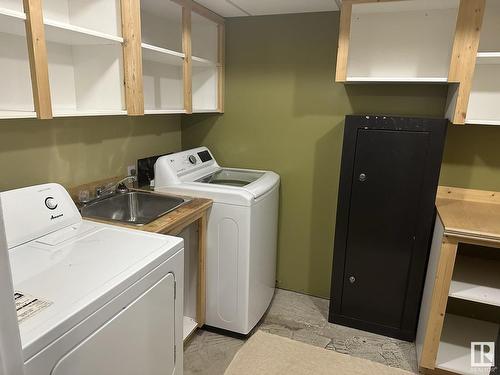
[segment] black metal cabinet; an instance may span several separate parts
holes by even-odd
[[[407,340],[414,340],[427,262],[430,240],[434,217],[434,203],[443,151],[447,120],[377,116],[346,116],[334,248],[334,256],[329,321]]]

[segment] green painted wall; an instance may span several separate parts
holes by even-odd
[[[364,113],[443,116],[447,90],[443,85],[353,85],[333,84],[338,32],[338,13],[308,14],[230,19],[227,26],[227,72],[226,111],[224,115],[202,115],[182,117],[182,143],[184,148],[202,145],[209,146],[223,165],[268,169],[278,172],[282,178],[280,202],[279,241],[277,278],[280,287],[322,296],[329,296],[337,195],[344,115],[352,113]],[[447,154],[447,161],[460,164],[466,162],[452,152]],[[453,182],[461,167],[451,167],[446,179]],[[453,138],[461,138],[460,133],[453,131]]]
[[[59,182],[66,186],[73,186],[126,173],[126,166],[133,164],[139,158],[165,152],[178,151],[181,146],[180,116],[153,116],[137,117],[111,116],[109,117],[56,119],[47,121],[32,120],[0,120],[0,191],[19,187],[48,182]]]

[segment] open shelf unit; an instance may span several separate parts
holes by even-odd
[[[436,368],[464,375],[478,375],[478,368],[471,367],[471,342],[496,342],[500,326],[495,323],[478,320],[450,314],[446,314],[445,318],[436,361]],[[488,370],[483,373],[489,373]]]
[[[401,1],[354,3],[347,2],[343,7],[344,31],[347,35],[341,35],[339,42],[339,57],[341,57],[343,48],[349,46],[342,58],[338,59],[337,74],[337,81],[352,82],[447,82],[459,4],[460,0],[444,0],[440,1],[424,0],[407,0]]]
[[[470,124],[493,125],[500,125],[500,108],[498,104],[500,100],[500,1],[496,0],[487,0],[486,5],[480,39],[479,47],[469,100],[465,123]]]
[[[141,0],[141,9],[142,59],[144,94],[144,113],[149,114],[178,113],[185,113],[184,96],[184,64],[185,56],[182,43],[183,34],[182,7],[176,3],[168,1],[160,2],[153,0]]]
[[[0,80],[2,87],[0,91],[0,119],[5,118],[29,118],[36,117],[34,106],[30,70],[27,41],[25,28],[26,16],[23,10],[22,1],[2,0],[0,3]]]
[[[0,95],[0,118],[31,118],[49,119],[55,116],[84,116],[161,114],[203,112],[223,112],[224,68],[224,19],[191,0],[173,0],[169,1],[143,0],[139,2],[118,0],[46,0],[42,2],[15,0],[0,0],[0,79],[3,89]]]
[[[123,60],[120,13],[120,0],[99,0],[95,1],[73,0],[44,0],[43,5],[45,35],[47,46],[49,78],[53,112],[54,116],[82,116],[121,115],[126,114],[123,81]]]
[[[456,261],[450,288],[449,296],[455,298],[496,306],[500,308],[500,262],[493,260],[475,257],[458,255]]]
[[[193,112],[217,112],[218,106],[218,70],[217,66],[219,42],[218,35],[218,24],[194,12],[192,14],[192,30],[191,34],[192,40],[192,51],[193,55],[192,60],[193,63],[192,70]]]

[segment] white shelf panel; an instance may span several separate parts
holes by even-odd
[[[219,112],[218,109],[214,109],[212,108],[208,109],[204,109],[196,108],[198,109],[193,109],[193,113],[217,113]]]
[[[500,64],[500,52],[479,52],[477,55],[477,64]]]
[[[47,41],[52,42],[69,45],[95,45],[118,44],[123,43],[123,38],[118,36],[111,35],[88,29],[49,19],[44,18],[46,37]]]
[[[370,79],[362,78],[363,82],[447,82],[444,78],[448,75],[459,4],[458,0],[409,0],[393,2],[353,4],[352,13],[347,75],[351,77],[374,77]]]
[[[4,110],[0,110],[0,119],[7,119],[28,118],[36,118],[36,113],[33,111],[16,111]]]
[[[495,342],[498,334],[499,324],[472,319],[450,314],[446,314],[436,362],[436,368],[464,375],[478,375],[478,368],[471,368],[471,359],[470,348],[471,342]],[[489,370],[484,373],[488,374]]]
[[[160,63],[165,64],[177,66],[182,66],[184,61],[184,54],[178,52],[155,46],[144,43],[142,43],[142,53],[143,59],[147,61],[151,61]]]
[[[467,124],[482,125],[496,126],[500,125],[500,120],[490,120],[472,119],[468,119],[464,122]]]
[[[88,110],[59,110],[55,109],[53,113],[54,117],[91,117],[98,116],[121,115],[127,115],[127,110],[94,110],[96,111]]]
[[[201,67],[206,66],[206,67],[211,66],[216,66],[217,64],[217,63],[211,60],[199,57],[193,56],[192,55],[192,60],[193,66],[197,67]]]
[[[390,82],[399,83],[447,83],[448,81],[447,77],[369,77],[351,76],[347,76],[347,82],[367,82],[392,83]]]
[[[186,110],[182,109],[147,109],[144,111],[145,113],[146,114],[152,115],[157,114],[185,114],[186,112]]]
[[[184,316],[183,321],[183,340],[185,340],[191,336],[197,328],[198,325],[196,321],[190,317]]]
[[[497,104],[500,103],[500,64],[477,64],[474,73],[471,92],[468,105],[466,123],[478,123],[488,125],[497,125],[500,121],[500,106]],[[480,122],[476,120],[481,120]]]
[[[24,13],[22,13],[2,8],[0,8],[0,33],[13,34],[11,35],[25,36],[25,23],[26,17]]]
[[[456,262],[452,282],[450,288],[449,296],[460,299],[497,306],[500,306],[500,262],[486,259],[464,256],[458,256]]]

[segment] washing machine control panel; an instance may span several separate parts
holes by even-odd
[[[204,149],[196,149],[188,151],[171,155],[169,156],[169,160],[171,168],[178,174],[176,175],[181,175],[213,164],[214,160],[212,156],[208,150]]]

